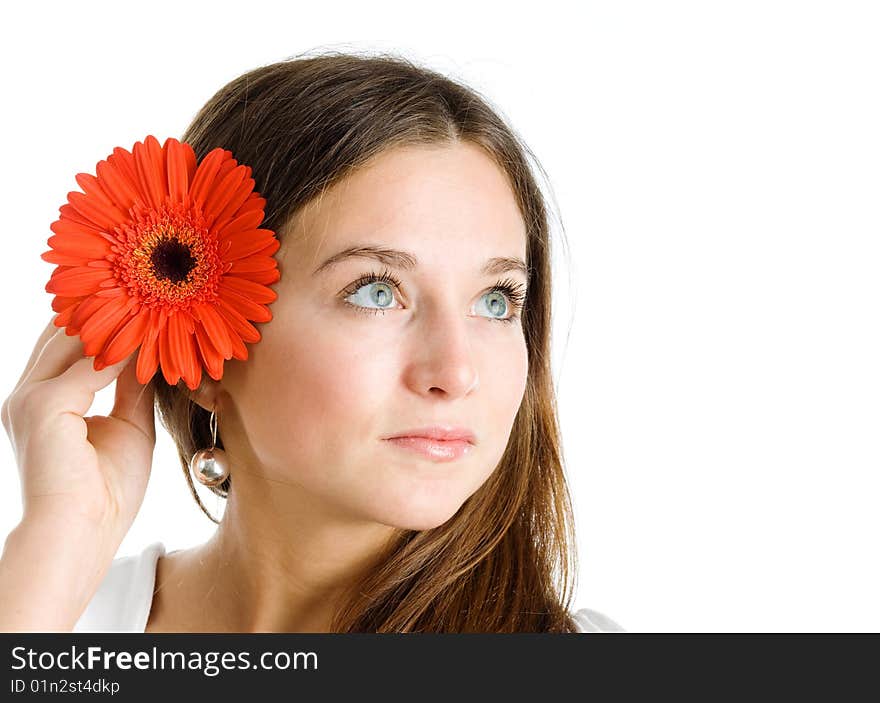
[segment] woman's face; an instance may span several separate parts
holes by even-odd
[[[248,361],[227,360],[218,409],[223,441],[230,459],[233,482],[267,479],[272,486],[294,485],[310,502],[351,519],[366,520],[404,529],[426,530],[446,522],[494,471],[504,451],[525,390],[528,357],[520,319],[501,321],[519,312],[510,296],[493,288],[506,278],[524,291],[527,280],[522,270],[488,274],[481,269],[492,258],[526,259],[526,228],[504,173],[475,145],[461,143],[432,147],[402,147],[387,151],[305,208],[290,227],[276,256],[281,274],[270,322],[259,326],[263,339],[249,347]],[[464,456],[452,461],[435,461],[383,439],[409,429],[446,424],[469,428],[476,442]],[[326,260],[348,248],[368,246],[407,252],[417,261],[410,269],[364,256],[351,256],[321,268]],[[362,276],[387,271],[401,283],[377,281],[353,286]],[[236,477],[237,465],[248,472]]]

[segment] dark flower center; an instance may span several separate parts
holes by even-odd
[[[196,262],[190,251],[189,247],[175,238],[171,238],[162,241],[156,245],[151,254],[151,261],[154,273],[157,279],[168,279],[174,284],[185,280],[190,272],[194,267]]]

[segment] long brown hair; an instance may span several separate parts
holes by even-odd
[[[326,189],[388,148],[406,145],[441,145],[459,140],[478,145],[506,173],[526,225],[529,283],[522,323],[528,351],[528,374],[525,392],[504,455],[492,475],[445,524],[425,531],[401,530],[378,565],[352,588],[347,603],[336,612],[333,627],[338,632],[577,632],[569,610],[577,573],[573,511],[564,472],[550,362],[551,308],[551,272],[549,226],[544,199],[526,158],[533,153],[477,91],[400,56],[385,53],[368,55],[327,51],[293,58],[251,70],[226,84],[204,105],[180,139],[191,144],[200,160],[214,147],[229,149],[238,161],[251,167],[256,189],[267,199],[263,228],[274,230],[280,239],[301,208]],[[187,464],[194,451],[210,445],[209,413],[192,401],[183,383],[170,387],[159,372],[151,379],[160,420],[175,441],[186,480],[199,507],[216,522],[198,497]],[[225,498],[231,486],[232,476],[213,491]]]

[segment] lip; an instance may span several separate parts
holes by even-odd
[[[467,428],[459,426],[445,425],[435,425],[405,430],[384,438],[386,439],[409,438],[414,437],[440,441],[464,441],[475,445],[475,434]]]
[[[440,462],[453,461],[466,455],[473,450],[475,443],[475,434],[466,428],[446,425],[410,429],[382,439],[403,450],[415,452],[428,459]]]
[[[475,447],[471,442],[464,440],[440,440],[415,436],[385,438],[385,441],[406,451],[413,451],[430,460],[442,462],[456,460],[469,453]]]

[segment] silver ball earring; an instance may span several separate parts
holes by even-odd
[[[229,475],[229,465],[225,452],[216,446],[217,423],[214,411],[212,411],[210,422],[212,434],[212,448],[197,450],[189,462],[190,469],[195,478],[203,485],[210,487],[216,486],[224,482]]]

